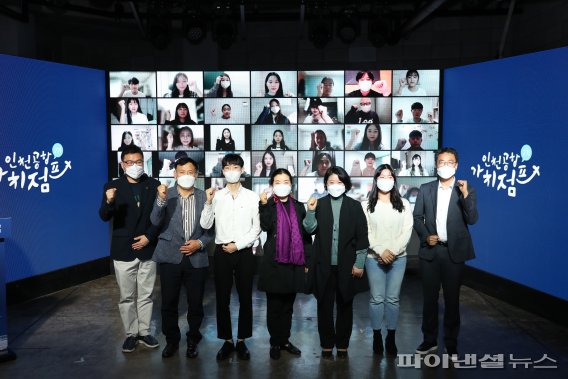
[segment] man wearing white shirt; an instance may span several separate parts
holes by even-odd
[[[467,226],[477,222],[476,191],[464,180],[457,180],[455,174],[458,164],[458,152],[451,148],[443,148],[437,155],[436,161],[439,180],[423,184],[420,189],[414,208],[414,227],[419,237],[421,245],[419,253],[423,292],[423,318],[422,323],[423,341],[416,351],[420,354],[427,354],[437,349],[438,325],[438,297],[440,286],[443,290],[444,300],[444,341],[447,352],[453,360],[457,358],[457,339],[460,327],[459,296],[464,262],[475,257],[472,240]]]
[[[243,340],[252,336],[252,291],[255,262],[252,247],[253,243],[258,239],[260,232],[259,207],[259,196],[241,185],[239,180],[243,171],[244,161],[238,154],[228,154],[222,159],[223,174],[227,181],[227,186],[216,192],[212,187],[206,191],[207,199],[201,216],[200,223],[203,228],[208,229],[215,223],[216,236],[215,263],[214,267],[216,291],[216,309],[218,338],[226,340],[217,355],[217,360],[225,360],[235,349],[240,360],[250,360],[250,354]],[[234,274],[240,305],[239,314],[237,344],[233,344],[232,330],[229,306]]]

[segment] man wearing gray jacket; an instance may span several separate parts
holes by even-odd
[[[152,259],[159,263],[162,300],[161,314],[162,318],[162,329],[167,343],[162,353],[162,358],[169,358],[177,352],[181,336],[178,324],[178,304],[181,287],[184,286],[186,290],[188,306],[187,318],[189,326],[187,334],[187,358],[194,358],[198,356],[197,345],[202,338],[199,330],[204,316],[203,307],[204,288],[209,264],[206,246],[213,237],[213,228],[207,230],[202,228],[199,222],[206,198],[205,192],[193,187],[198,174],[198,164],[189,157],[182,157],[176,161],[174,175],[177,184],[170,189],[160,184],[151,216],[151,222],[160,228],[160,236]]]

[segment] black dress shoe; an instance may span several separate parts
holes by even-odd
[[[197,344],[196,344],[192,341],[188,341],[188,344],[186,353],[186,357],[191,358],[196,358],[198,355]]]
[[[272,346],[271,345],[269,354],[272,359],[276,360],[280,359],[281,355],[281,350],[280,346]]]
[[[322,350],[321,354],[321,358],[331,360],[333,359],[333,351],[331,350]]]
[[[235,348],[238,358],[242,360],[249,360],[250,358],[250,353],[244,341],[245,340],[241,341],[237,341]]]
[[[173,356],[178,350],[179,346],[178,344],[168,343],[167,342],[166,346],[162,352],[162,357],[165,358],[169,358]]]
[[[289,342],[285,345],[280,346],[280,349],[289,352],[290,354],[297,355],[301,355],[301,350],[299,349],[290,342],[288,341]]]
[[[344,359],[348,358],[348,354],[347,350],[337,350],[337,358]]]
[[[216,358],[219,361],[227,359],[230,355],[235,349],[235,348],[232,342],[225,341],[225,342],[221,348],[218,352]]]

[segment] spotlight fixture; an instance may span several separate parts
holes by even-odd
[[[357,14],[356,10],[353,8],[347,8],[338,15],[337,24],[336,30],[337,36],[342,42],[348,44],[353,42],[360,34],[360,21]]]
[[[237,32],[237,28],[235,24],[232,20],[227,17],[218,21],[214,24],[213,31],[213,38],[217,43],[220,48],[224,49],[228,49],[232,45],[236,38]]]
[[[198,44],[206,37],[207,31],[206,24],[203,19],[202,15],[193,14],[189,14],[184,21],[184,29],[186,37],[189,42],[193,44]]]
[[[323,49],[328,43],[332,37],[332,33],[333,25],[328,19],[324,18],[318,18],[309,21],[309,38],[316,48]]]

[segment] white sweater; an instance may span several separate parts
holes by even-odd
[[[388,203],[377,201],[374,212],[370,213],[367,209],[368,201],[364,201],[362,204],[367,220],[368,226],[368,235],[370,246],[376,253],[381,255],[387,249],[391,251],[398,256],[402,256],[406,255],[406,247],[411,237],[413,225],[413,218],[411,206],[408,200],[403,198],[404,209],[402,213],[395,210],[390,202]]]

